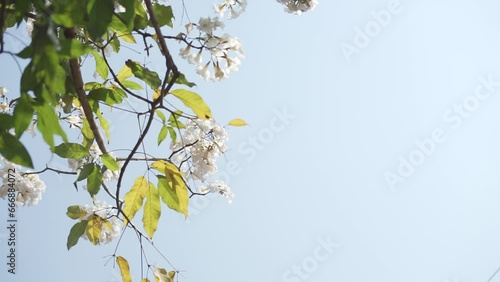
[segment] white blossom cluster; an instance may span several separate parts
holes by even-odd
[[[222,80],[228,77],[231,72],[237,71],[244,55],[241,43],[238,38],[226,34],[220,35],[215,35],[214,31],[224,28],[224,23],[220,21],[218,17],[212,18],[208,16],[200,18],[197,24],[190,23],[186,25],[187,36],[192,32],[194,26],[197,28],[200,34],[199,36],[187,43],[186,47],[180,49],[180,56],[185,59],[191,64],[195,65],[197,73],[203,78],[218,81]],[[208,51],[210,57],[208,61],[204,63],[203,56],[203,51]],[[195,41],[202,45],[193,45]]]
[[[112,206],[100,201],[95,200],[92,206],[86,205],[85,204],[84,208],[87,213],[87,215],[81,219],[86,221],[90,215],[94,214],[100,217],[109,221],[110,227],[103,223],[102,228],[101,235],[99,240],[99,244],[108,244],[116,237],[120,234],[121,227],[120,222],[115,213],[113,213]],[[88,240],[88,237],[85,232],[82,236],[84,239]]]
[[[8,193],[8,190],[13,188],[16,192],[16,197],[15,202],[17,206],[30,206],[37,205],[42,198],[42,194],[46,189],[44,182],[40,180],[38,174],[24,174],[21,171],[21,166],[15,164],[4,160],[2,161],[6,164],[0,169],[0,177],[2,180],[2,186],[0,186],[0,197],[5,199]],[[29,171],[25,172],[29,173]]]
[[[89,155],[83,158],[79,159],[67,159],[68,167],[74,171],[79,172],[84,165],[89,163],[93,163],[97,162],[102,154],[102,152],[96,144],[93,144],[89,150]],[[114,181],[118,179],[121,170],[112,171],[108,169],[103,173],[103,180]],[[120,168],[120,170],[123,165],[124,161],[117,161]],[[113,152],[107,153],[116,160],[116,158]]]
[[[219,14],[220,17],[224,17],[226,13],[227,11],[228,13],[228,18],[230,19],[234,19],[240,16],[245,10],[247,6],[247,1],[245,0],[224,0],[224,2],[219,4],[215,4],[214,7],[215,12]]]
[[[212,119],[203,120],[199,119],[188,120],[182,136],[176,140],[176,142],[171,144],[171,148],[175,153],[172,157],[172,161],[179,166],[184,175],[195,182],[201,183],[199,189],[201,193],[219,193],[228,199],[230,204],[232,200],[233,194],[228,186],[221,181],[211,180],[211,177],[218,173],[217,160],[225,151],[228,137],[224,127],[217,123]]]
[[[315,0],[277,0],[277,1],[285,6],[285,11],[289,13],[296,14],[301,14],[302,12],[306,12],[312,10],[318,6],[318,2]]]

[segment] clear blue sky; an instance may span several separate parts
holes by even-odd
[[[165,209],[155,238],[157,245],[177,268],[185,270],[178,281],[297,282],[301,281],[384,282],[486,282],[500,264],[500,87],[494,83],[500,80],[500,3],[493,1],[400,1],[324,1],[316,10],[298,17],[284,13],[278,3],[271,1],[251,1],[243,17],[227,23],[226,31],[242,39],[246,55],[240,70],[223,83],[203,82],[188,71],[221,123],[241,116],[251,127],[230,129],[230,150],[221,165],[223,173],[225,163],[237,164],[237,170],[229,178],[235,197],[231,206],[221,197],[191,203],[191,212],[197,211],[188,221]],[[96,247],[83,240],[68,253],[66,249],[66,237],[73,222],[64,214],[68,205],[90,203],[86,192],[76,193],[71,181],[49,173],[43,177],[48,187],[39,206],[19,210],[18,251],[18,275],[8,276],[4,262],[0,267],[0,281],[117,281],[119,271],[103,257],[112,253],[115,245]],[[137,243],[128,231],[118,253],[132,264],[134,281],[139,281]],[[15,93],[19,74],[10,57],[1,56],[0,83]],[[209,13],[211,3],[201,4],[187,0],[186,4],[192,18]],[[33,150],[39,169],[50,159],[44,144],[39,151]],[[162,258],[151,252],[150,263],[169,268]],[[112,137],[119,143],[132,133],[115,130]],[[6,201],[0,201],[0,225],[5,225]],[[371,32],[368,45],[356,28]],[[385,177],[390,174],[395,183],[392,190]],[[0,251],[3,257],[8,249],[3,240]],[[377,16],[384,26],[371,22]],[[157,152],[169,154],[165,146]],[[347,45],[353,54],[346,58]],[[150,58],[152,68],[159,63]],[[126,59],[115,55],[116,62]],[[119,122],[136,122],[133,118]]]

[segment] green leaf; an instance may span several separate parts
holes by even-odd
[[[155,110],[155,112],[162,121],[162,123],[165,123],[166,122],[166,118],[162,111],[161,110],[157,110],[159,109]]]
[[[134,90],[141,90],[144,88],[137,83],[133,81],[127,80],[125,81],[121,81],[122,85],[129,89]]]
[[[105,80],[107,79],[109,74],[108,72],[108,68],[104,59],[103,58],[97,51],[93,50],[92,49],[92,53],[94,57],[96,64],[96,72]]]
[[[63,143],[55,147],[54,152],[56,154],[62,158],[66,158],[79,159],[88,156],[89,152],[89,150],[83,146],[79,144],[73,143]]]
[[[84,218],[87,214],[86,209],[85,211],[84,207],[77,205],[72,205],[74,206],[70,206],[67,208],[67,212],[66,215],[72,219],[79,219]]]
[[[34,110],[33,109],[30,97],[26,93],[22,93],[14,109],[14,125],[16,137],[20,138],[24,132],[29,126],[31,124]]]
[[[107,154],[103,154],[101,157],[101,159],[103,163],[109,170],[116,171],[120,169],[119,165],[116,161],[111,155]]]
[[[155,13],[159,23],[160,27],[166,25],[172,28],[173,26],[173,21],[174,17],[173,13],[172,8],[171,6],[166,6],[156,3],[153,5],[153,9]]]
[[[100,236],[101,238],[102,226],[102,218],[97,215],[93,214],[89,216],[89,217],[86,228],[86,234],[90,242],[95,245],[99,244]]]
[[[182,214],[186,217],[188,216],[188,211],[189,199],[188,190],[183,178],[182,174],[175,165],[169,162],[161,161],[157,161],[152,164],[152,167],[158,171],[165,173],[165,179],[161,176],[157,176],[159,181],[158,186],[159,193],[162,197],[162,201],[170,208]]]
[[[7,132],[0,132],[0,154],[8,160],[14,163],[18,164],[22,166],[33,168],[32,160],[28,152],[22,143],[18,139]]]
[[[99,166],[95,164],[92,171],[87,178],[87,190],[89,193],[91,197],[92,197],[98,193],[102,184],[103,180],[103,177]]]
[[[52,16],[53,21],[58,25],[60,25],[64,27],[71,28],[78,25],[82,23],[84,19],[85,13],[81,12],[85,10],[85,1],[54,1],[52,4],[56,7],[56,11]]]
[[[174,84],[185,85],[191,88],[191,87],[196,86],[196,84],[192,82],[188,81],[184,74],[180,73],[176,80]],[[168,78],[168,82],[170,82],[171,81],[173,77],[173,73],[171,73]]]
[[[130,268],[128,263],[126,259],[120,256],[119,255],[116,259],[116,261],[119,267],[121,273],[122,279],[123,282],[132,282],[132,279],[130,273]]]
[[[177,89],[170,92],[173,95],[179,99],[188,107],[193,111],[198,118],[203,119],[208,119],[212,118],[212,114],[210,109],[201,97],[201,96],[194,92],[188,90],[182,89]]]
[[[136,179],[134,184],[129,192],[125,194],[123,211],[130,221],[131,221],[139,209],[140,210],[143,204],[143,201],[146,196],[148,192],[148,183],[145,177],[141,176]],[[126,226],[128,223],[126,217],[124,220]]]
[[[158,191],[155,186],[151,183],[149,183],[149,188],[147,193],[146,200],[144,207],[143,219],[144,229],[149,236],[149,238],[153,238],[153,236],[157,228],[159,219],[161,214],[161,209],[160,200],[159,196]]]
[[[119,92],[119,90],[124,91],[118,88],[111,89],[105,88],[99,88],[90,91],[88,96],[89,100],[99,101],[103,101],[104,102],[108,105],[112,105],[119,104],[123,101],[123,97],[121,92]]]
[[[123,6],[125,8],[125,12],[121,13],[120,14],[121,17],[125,22],[127,26],[129,31],[132,31],[134,26],[135,12],[135,0],[118,0],[119,4]]]
[[[168,127],[165,125],[163,125],[158,136],[158,145],[159,145],[166,139],[168,132]]]
[[[59,123],[59,119],[55,112],[53,107],[46,103],[34,106],[37,113],[37,117],[38,119],[36,124],[38,129],[42,134],[44,141],[50,146],[52,151],[54,148],[54,135],[61,136],[64,142],[67,142],[67,137],[65,133],[61,127]]]
[[[175,129],[172,127],[168,127],[168,131],[169,131],[171,137],[172,143],[175,143],[176,141],[177,135]]]
[[[63,58],[78,58],[94,50],[88,45],[83,44],[81,41],[74,39],[60,39],[60,43],[61,49],[59,53]]]
[[[83,120],[83,124],[82,133],[83,134],[85,138],[90,139],[92,140],[94,137],[93,131],[91,129],[88,121],[85,117]]]
[[[79,173],[77,180],[77,182],[86,179],[94,170],[95,164],[93,163],[88,163],[84,165],[83,166]]]
[[[135,2],[135,12],[136,16],[134,20],[134,29],[145,29],[148,25],[149,24],[148,15],[144,8],[144,7],[141,2],[137,1],[133,1]]]
[[[87,11],[89,16],[89,20],[87,24],[88,31],[90,35],[93,39],[99,39],[107,30],[111,22],[114,11],[114,0],[89,0],[87,6]]]
[[[69,251],[72,247],[78,243],[79,239],[84,233],[86,229],[88,222],[87,220],[83,220],[73,225],[68,236],[67,241],[67,248]]]
[[[129,60],[127,60],[126,64],[131,70],[135,77],[142,80],[147,84],[154,90],[158,89],[161,85],[161,81],[157,73],[141,66],[139,63]]]
[[[14,125],[14,118],[13,116],[8,114],[0,113],[0,130],[7,131],[11,129]]]
[[[109,124],[108,120],[105,119],[102,114],[101,111],[97,111],[97,115],[100,123],[101,128],[103,129],[106,135],[106,137],[109,143],[110,139]]]
[[[228,125],[232,126],[241,127],[239,126],[244,126],[248,125],[244,120],[240,119],[236,118],[238,119],[234,119],[229,122]]]
[[[85,91],[90,91],[96,89],[102,88],[105,86],[101,83],[95,82],[87,82],[89,83],[85,83],[84,88]]]

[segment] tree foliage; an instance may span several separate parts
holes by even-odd
[[[168,3],[149,0],[0,0],[0,55],[9,56],[24,66],[20,76],[20,93],[7,94],[7,90],[0,86],[0,153],[5,164],[2,171],[13,170],[19,182],[15,199],[18,206],[36,205],[46,187],[38,176],[45,172],[58,172],[74,178],[75,188],[84,185],[93,205],[82,206],[73,204],[68,207],[67,216],[76,222],[69,232],[67,243],[68,251],[84,238],[94,245],[107,244],[128,228],[136,232],[140,248],[144,241],[152,244],[161,214],[167,208],[188,217],[190,198],[217,192],[231,201],[233,194],[227,185],[217,179],[217,158],[225,153],[227,137],[225,127],[216,122],[209,105],[191,88],[196,85],[177,68],[176,60],[183,59],[194,66],[197,74],[203,78],[218,81],[225,79],[238,68],[244,55],[240,40],[222,32],[224,26],[221,17],[235,18],[245,10],[246,0],[224,1],[215,5],[215,10],[221,18],[208,16],[193,22],[187,21],[181,31],[173,29],[178,12]],[[27,132],[40,134],[47,148],[58,157],[67,160],[68,170],[63,171],[47,166],[40,171],[26,172],[20,167],[33,168],[34,162],[21,138]],[[118,155],[110,129],[113,121],[124,130],[130,130],[130,124],[120,124],[112,117],[118,113],[130,114],[137,118],[139,135],[131,137],[133,145],[125,149],[126,155]],[[125,47],[134,50],[144,50],[146,55],[162,61],[163,69],[153,69],[139,62],[141,56],[128,58],[122,64],[113,64],[109,58],[113,53],[122,54]],[[31,39],[30,44],[18,50],[8,50],[4,39],[21,26],[25,26]],[[173,281],[176,272],[145,264],[143,282],[153,276],[158,281]],[[299,13],[316,7],[316,1],[280,1],[290,13]],[[126,259],[115,252],[114,256],[124,281],[131,281],[130,267]],[[147,168],[141,172],[127,169],[132,162],[143,162]],[[170,154],[160,153],[155,149],[165,143],[170,136]],[[226,126],[246,126],[245,120],[237,118],[228,122]],[[4,183],[0,191],[0,196],[5,197],[8,180],[3,176]],[[144,143],[149,135],[155,136],[156,146]],[[135,215],[142,210],[142,225],[138,224]],[[125,174],[135,178],[134,183],[125,183]],[[90,67],[96,74],[92,77],[84,72]],[[106,204],[101,198],[110,198],[114,204]],[[172,51],[173,46],[179,46],[179,55]],[[66,124],[78,135],[63,129]]]

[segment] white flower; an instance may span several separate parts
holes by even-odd
[[[3,97],[1,98],[5,97],[7,92],[10,92],[6,89],[8,88],[3,87],[0,87],[0,97]]]
[[[9,162],[5,160],[3,160],[5,164],[4,167],[0,168],[0,177],[3,183],[0,189],[0,197],[5,198],[8,194],[9,190],[15,190],[16,195],[15,202],[17,206],[28,206],[37,205],[42,198],[42,194],[46,189],[46,185],[42,182],[37,174],[22,174],[20,166]]]
[[[201,188],[201,192],[204,193],[209,193],[207,192],[214,193],[218,193],[227,198],[227,199],[230,205],[234,196],[234,195],[230,189],[226,184],[221,181],[215,181],[207,183],[207,185]]]
[[[33,27],[34,19],[30,18],[29,17],[26,21],[26,32],[30,38],[31,36],[32,38]]]
[[[289,13],[296,14],[300,15],[303,11],[304,12],[310,11],[314,9],[318,6],[318,2],[315,0],[277,0],[277,1],[285,6],[285,11]]]
[[[214,7],[215,12],[219,14],[219,16],[223,17],[228,10],[229,12],[229,19],[233,19],[239,17],[245,10],[247,5],[247,1],[245,0],[225,0],[223,3],[219,4],[215,4]]]
[[[175,140],[177,141],[171,144],[172,151],[179,151],[173,157],[173,161],[179,166],[185,175],[194,177],[194,179],[201,181],[205,181],[206,177],[213,175],[218,171],[216,162],[218,157],[222,155],[226,149],[227,135],[224,128],[212,119],[203,120],[199,119],[187,120],[186,127],[182,135],[182,139]]]
[[[89,153],[89,157],[90,157],[92,162],[98,159],[102,154],[102,152],[98,146],[99,145],[94,144],[90,146]]]
[[[70,128],[75,128],[73,127],[81,128],[82,124],[83,126],[83,121],[81,115],[70,115],[64,118],[70,125]]]

